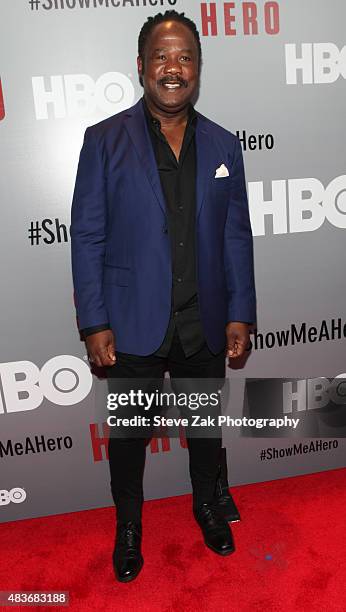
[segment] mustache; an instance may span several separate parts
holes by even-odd
[[[178,75],[175,77],[164,77],[158,81],[158,85],[163,85],[167,84],[178,83],[184,87],[187,88],[188,86],[188,82],[184,79]]]

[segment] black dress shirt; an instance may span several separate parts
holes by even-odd
[[[201,349],[205,341],[199,314],[197,289],[196,266],[195,223],[196,201],[196,164],[195,131],[198,118],[193,106],[189,107],[188,118],[180,155],[178,161],[161,129],[160,121],[151,115],[143,97],[143,106],[156,161],[166,205],[167,221],[167,237],[170,241],[172,264],[172,304],[170,321],[162,344],[154,354],[161,357],[166,357],[170,349],[174,333],[176,330],[187,358]],[[105,324],[81,330],[85,336],[110,328]]]

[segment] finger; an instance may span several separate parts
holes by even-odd
[[[111,364],[115,363],[116,360],[115,347],[113,343],[111,343],[108,347],[108,356],[111,361]]]
[[[107,353],[107,355],[102,355],[101,362],[103,367],[113,366],[115,363],[115,361],[110,358]]]
[[[235,349],[229,354],[229,357],[233,357],[231,358],[237,357],[241,357],[245,352],[247,344],[241,341],[237,341],[235,345]]]
[[[97,354],[95,354],[93,358],[93,364],[94,362],[97,367],[102,367],[102,363],[99,355]]]
[[[228,355],[230,358],[234,358],[238,357],[243,353],[243,349],[241,345],[236,341],[234,346],[233,349],[229,350]]]
[[[242,356],[245,350],[245,348],[243,346],[239,345],[237,345],[236,354],[235,352],[234,357],[238,357]]]
[[[237,344],[235,339],[232,339],[229,343],[228,341],[227,352],[228,356],[231,357],[235,356],[237,351]]]
[[[240,339],[237,344],[238,352],[238,356],[240,356],[244,354],[248,346],[248,341],[245,339]]]
[[[113,365],[116,361],[110,357],[109,354],[108,346],[106,346],[101,348],[98,351],[98,356],[100,360],[101,366],[105,367]]]

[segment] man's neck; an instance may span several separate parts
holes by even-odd
[[[189,104],[175,112],[170,113],[166,113],[161,109],[156,106],[144,95],[145,102],[150,113],[153,117],[159,120],[161,125],[161,129],[171,130],[172,129],[180,128],[186,125],[188,119],[189,111]]]

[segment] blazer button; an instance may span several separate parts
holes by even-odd
[[[164,234],[167,234],[168,232],[168,230],[166,226],[163,226],[162,230]]]

